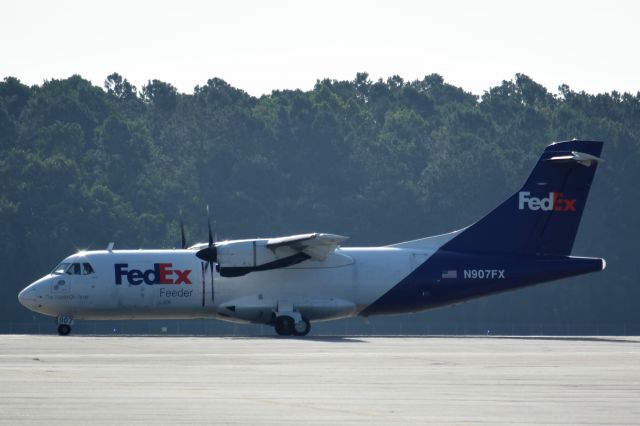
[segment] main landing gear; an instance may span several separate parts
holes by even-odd
[[[277,334],[283,336],[287,336],[291,335],[298,336],[304,336],[308,334],[311,327],[310,323],[307,319],[300,316],[298,322],[295,322],[294,318],[290,316],[286,315],[282,315],[275,318],[275,329]]]
[[[279,301],[276,309],[273,314],[272,320],[276,333],[281,336],[288,336],[292,335],[297,336],[304,336],[308,334],[311,328],[309,320],[303,317],[301,313],[295,310],[293,303],[289,301]]]

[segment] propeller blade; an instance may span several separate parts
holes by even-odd
[[[213,303],[215,296],[214,284],[213,286],[214,280],[214,263],[215,262],[211,261],[209,263],[210,268],[211,280],[211,285],[212,289],[211,294],[211,299]]]
[[[217,249],[215,245],[215,241],[217,241],[217,234],[214,241],[214,238],[211,223],[210,207],[207,204],[206,209],[207,213],[208,235],[209,240],[208,247],[202,249],[197,252],[196,256],[200,259],[207,262],[205,269],[205,273],[207,268],[210,269],[211,279],[211,300],[214,301],[214,263],[217,262]],[[215,221],[214,224],[215,227]]]
[[[180,222],[181,234],[181,245],[182,249],[186,249],[187,247],[187,243],[185,235],[184,226],[181,218]]]
[[[213,235],[212,231],[210,215],[210,210],[209,205],[207,205],[206,210],[207,211],[208,227],[209,246],[210,248],[213,247],[214,243]]]

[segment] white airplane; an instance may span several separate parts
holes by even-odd
[[[524,186],[485,217],[471,226],[452,233],[380,247],[340,247],[346,236],[316,233],[283,237],[213,242],[209,226],[209,242],[175,250],[112,250],[112,243],[106,251],[81,251],[66,258],[49,274],[34,282],[19,293],[19,301],[31,310],[57,318],[59,335],[68,335],[74,320],[171,319],[211,318],[235,322],[271,324],[279,335],[307,335],[311,322],[359,316],[416,312],[452,304],[487,295],[604,269],[605,259],[570,256],[573,244],[602,149],[602,142],[573,140],[551,144],[547,147]]]

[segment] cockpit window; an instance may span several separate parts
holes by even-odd
[[[74,263],[67,269],[67,273],[71,275],[80,275],[81,273],[81,267],[80,263]]]
[[[52,274],[59,275],[63,274],[74,275],[89,275],[94,273],[94,270],[90,263],[77,263],[63,262],[58,265],[52,272]]]
[[[82,274],[85,275],[93,274],[94,272],[93,268],[92,267],[89,263],[83,263],[82,266]]]
[[[64,274],[69,266],[70,266],[70,263],[63,262],[58,265],[53,269],[52,274],[61,275],[59,274]]]

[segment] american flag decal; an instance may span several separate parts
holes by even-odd
[[[447,270],[442,272],[442,278],[445,279],[457,279],[457,270]]]

